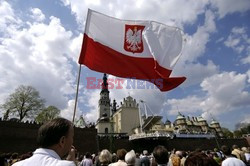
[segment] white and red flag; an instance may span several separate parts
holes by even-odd
[[[124,20],[114,18],[89,9],[88,12],[82,48],[79,60],[79,63],[85,65],[89,68],[96,71],[111,74],[115,76],[129,78],[145,80],[152,82],[162,91],[168,91],[178,86],[185,81],[186,77],[169,77],[172,71],[174,66],[181,54],[183,38],[181,30],[175,27],[168,26],[154,21],[146,21]]]

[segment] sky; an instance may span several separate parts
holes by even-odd
[[[151,20],[160,22],[164,24],[181,28],[184,33],[185,42],[182,55],[173,70],[172,76],[184,76],[188,79],[180,86],[168,92],[162,92],[155,88],[149,89],[127,88],[125,79],[123,89],[110,89],[110,100],[116,99],[119,106],[122,100],[129,95],[136,99],[145,101],[147,108],[155,115],[163,115],[163,122],[167,119],[173,122],[179,112],[187,116],[202,116],[210,122],[213,118],[220,122],[221,126],[234,130],[235,124],[250,121],[250,0],[244,0],[192,0],[102,0],[22,0],[0,0],[0,104],[4,103],[7,97],[20,85],[31,85],[40,92],[40,96],[46,100],[46,106],[53,105],[61,109],[61,116],[72,120],[74,106],[79,66],[78,62],[88,8],[119,19],[142,20]],[[99,73],[82,66],[80,76],[79,95],[76,116],[83,115],[87,122],[95,122],[98,117],[98,104],[100,89],[86,89],[87,78],[92,77],[99,79],[103,78],[103,73]],[[115,80],[115,76],[110,75],[108,77]],[[5,112],[1,109],[0,116]]]

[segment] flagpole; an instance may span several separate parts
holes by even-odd
[[[77,83],[77,87],[75,101],[74,110],[72,123],[74,123],[76,111],[77,104],[78,98],[78,94],[79,86],[80,78],[81,68],[81,64],[79,64],[78,78]]]

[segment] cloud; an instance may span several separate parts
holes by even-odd
[[[242,57],[240,61],[242,64],[249,64],[250,62],[250,48],[249,43],[250,45],[250,39],[247,33],[248,29],[245,27],[233,27],[230,34],[226,40],[227,41],[224,41],[225,46],[226,46],[233,49],[236,53],[241,54],[245,54],[246,56]]]
[[[169,115],[177,115],[178,112],[184,113],[189,115],[190,114],[196,113],[198,112],[202,112],[201,103],[204,98],[198,96],[192,95],[194,96],[189,96],[185,98],[181,99],[168,99],[164,105],[170,106],[170,110],[168,112]]]
[[[244,12],[249,10],[250,8],[250,4],[248,0],[238,0],[236,4],[234,0],[220,0],[216,1],[212,0],[210,1],[212,5],[212,6],[216,8],[218,13],[219,17],[222,18],[229,14],[231,14],[237,12],[243,13]]]
[[[242,59],[241,60],[242,64],[250,64],[250,55],[248,55],[248,56]]]
[[[0,13],[1,17],[0,22],[0,34],[4,36],[8,35],[6,33],[13,30],[14,29],[18,28],[21,24],[21,20],[15,17],[15,13],[10,4],[5,1],[0,1]]]
[[[227,47],[231,48],[238,53],[240,53],[246,49],[247,48],[246,46],[250,43],[248,43],[250,39],[247,34],[246,31],[248,30],[244,27],[236,27],[232,28],[232,29],[230,34],[224,43]]]
[[[212,110],[213,113],[218,114],[234,110],[243,106],[249,106],[250,96],[249,92],[245,91],[247,75],[245,74],[237,74],[234,72],[223,72],[223,73],[216,75],[215,75],[204,80],[201,84],[202,89],[207,92],[208,96],[207,95],[208,98],[203,103],[205,107],[207,108],[203,110]]]
[[[87,104],[86,105],[88,109],[86,110],[88,111],[84,110],[83,114],[85,114],[84,116],[86,117],[86,121],[95,122],[97,122],[95,121],[99,118],[98,103],[98,102],[100,98],[100,90],[89,90],[84,93],[85,96],[88,96],[87,100]]]
[[[0,55],[0,75],[1,79],[0,84],[0,103],[3,103],[6,97],[11,93],[20,85],[30,85],[36,88],[40,93],[41,97],[47,100],[47,105],[54,105],[60,109],[68,107],[68,101],[71,95],[75,93],[74,89],[76,76],[73,70],[73,65],[75,62],[72,57],[79,49],[77,51],[77,42],[79,38],[74,38],[71,31],[67,31],[61,24],[60,19],[53,16],[50,16],[47,24],[42,22],[44,19],[44,15],[39,8],[30,10],[41,19],[36,19],[32,22],[22,22],[15,13],[15,12],[8,3],[1,2],[1,9],[3,4],[8,10],[5,11],[12,11],[9,18],[5,16],[6,21],[1,24],[2,27],[7,26],[13,27],[7,31],[7,35],[1,36]],[[19,28],[16,26],[17,20],[27,28]],[[78,43],[80,48],[81,43]]]
[[[246,80],[247,82],[247,74],[243,74],[232,72],[222,72],[222,73],[214,75],[204,79],[200,85],[202,89],[202,93],[199,95],[190,95],[185,98],[181,99],[168,99],[165,104],[165,105],[170,107],[169,115],[177,114],[178,110],[183,113],[199,113],[207,116],[211,113],[213,115],[220,115],[229,112],[236,111],[241,108],[245,107],[246,108],[250,108],[250,93],[244,89],[247,88]]]
[[[213,75],[219,72],[219,67],[215,65],[212,61],[208,60],[207,63],[208,64],[194,63],[188,63],[182,66],[181,67],[182,72],[178,75],[184,75],[187,79],[183,84],[182,86],[184,87],[188,87],[194,85],[196,85],[202,82],[205,78]]]
[[[208,10],[205,14],[205,20],[204,25],[198,27],[196,32],[192,35],[185,34],[186,42],[185,44],[184,42],[184,47],[182,55],[175,67],[174,70],[173,75],[179,76],[182,75],[186,76],[187,78],[183,85],[185,87],[193,85],[198,84],[205,78],[217,73],[218,71],[218,67],[210,60],[207,61],[207,64],[202,64],[198,62],[198,58],[204,56],[205,51],[207,43],[210,41],[210,35],[216,31],[216,27],[214,14],[210,11]]]
[[[45,16],[40,9],[36,8],[32,8],[30,9],[31,13],[31,18],[38,22],[44,21],[45,20]]]
[[[248,83],[250,83],[250,70],[248,70],[247,73],[248,79]]]
[[[76,17],[77,22],[83,26],[86,19],[87,9],[89,8],[103,13],[108,15],[122,19],[128,19],[153,20],[165,23],[169,25],[177,25],[181,27],[184,23],[189,24],[193,24],[197,19],[199,15],[204,13],[204,9],[207,4],[209,4],[209,0],[198,1],[194,0],[188,1],[183,0],[171,1],[159,1],[155,0],[151,1],[141,0],[136,1],[131,0],[123,1],[114,1],[108,0],[104,2],[99,0],[91,1],[84,1],[70,0],[72,1],[66,0],[61,0],[65,6],[69,6]]]
[[[72,121],[74,112],[75,100],[68,100],[67,105],[64,109],[61,110],[60,115],[60,116],[69,120]],[[79,119],[78,118],[80,117],[80,112],[78,111],[76,111],[75,116],[75,121]],[[77,107],[76,110],[79,110],[79,107]]]
[[[240,123],[250,123],[250,114],[246,114],[242,120],[241,119]]]

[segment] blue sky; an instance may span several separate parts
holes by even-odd
[[[0,0],[0,92],[0,104],[4,103],[5,99],[21,84],[34,86],[46,100],[46,105],[54,105],[61,109],[61,115],[72,120],[78,68],[78,61],[86,17],[88,7],[95,10],[108,15],[122,19],[152,20],[183,29],[186,41],[182,56],[174,68],[173,75],[187,77],[187,81],[177,88],[168,92],[161,92],[157,89],[126,89],[125,85],[123,89],[110,89],[110,96],[113,101],[114,97],[119,102],[129,95],[138,100],[144,100],[154,113],[174,121],[178,111],[187,116],[197,116],[201,115],[209,121],[212,117],[219,121],[223,127],[234,129],[235,124],[241,122],[250,122],[250,4],[250,0],[240,0],[236,2],[232,0],[154,0],[120,1],[102,0],[36,0],[25,0],[21,1],[15,0],[6,1]],[[96,121],[98,113],[98,102],[100,89],[86,89],[86,77],[102,78],[102,73],[93,72],[83,65],[81,75],[81,80],[77,112],[77,116],[84,115],[87,121]],[[109,79],[116,77],[109,75]]]

